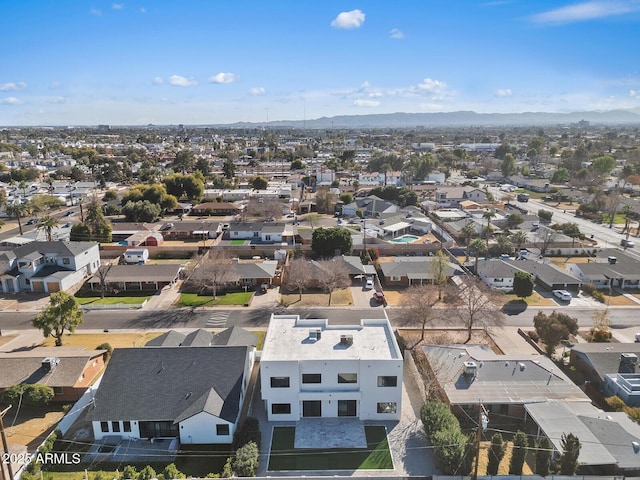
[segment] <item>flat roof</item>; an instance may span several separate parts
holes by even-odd
[[[302,319],[297,315],[272,315],[266,335],[261,361],[277,361],[325,359],[337,360],[348,359],[389,360],[403,360],[389,322],[387,318],[371,319],[362,319],[359,324],[351,325],[330,325],[327,319]],[[342,335],[352,336],[353,340],[352,344],[348,346],[341,343]],[[310,336],[310,332],[320,330],[320,340],[315,340]]]

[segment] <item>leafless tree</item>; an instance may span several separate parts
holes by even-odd
[[[222,251],[213,249],[203,255],[194,259],[194,268],[187,282],[199,287],[201,291],[212,289],[213,298],[215,301],[217,294],[217,290],[232,280],[230,261]]]
[[[315,197],[317,210],[321,213],[330,213],[332,210],[336,200],[336,195],[331,192],[329,188],[323,187],[317,189]]]
[[[100,286],[101,298],[104,298],[108,287],[108,283],[107,278],[110,271],[112,267],[112,263],[111,262],[100,266],[97,270],[95,274],[99,281]]]
[[[247,205],[245,210],[247,215],[254,217],[265,219],[274,218],[281,218],[284,206],[283,203],[277,200],[263,199],[252,199]]]
[[[319,284],[329,295],[328,305],[331,305],[332,294],[335,289],[346,288],[349,284],[349,277],[348,272],[344,264],[331,260],[321,260],[317,262],[320,269]]]
[[[432,285],[416,285],[409,288],[403,298],[403,307],[405,314],[402,316],[410,323],[419,323],[421,326],[421,336],[419,341],[415,345],[411,346],[411,349],[420,344],[424,339],[426,327],[434,323],[440,316],[441,311],[433,308],[438,301],[438,296],[436,288]]]
[[[307,284],[310,278],[310,265],[308,260],[304,258],[294,258],[287,267],[286,272],[285,285],[292,289],[297,289],[299,293],[299,301],[302,301],[302,293],[303,289]]]
[[[432,279],[432,283],[437,286],[438,296],[438,300],[442,300],[442,291],[447,282],[447,271],[450,267],[450,261],[447,255],[440,249],[433,258],[432,256],[429,268]]]
[[[458,315],[463,322],[468,334],[465,343],[468,343],[471,339],[472,331],[474,327],[482,326],[486,327],[491,326],[501,326],[504,322],[504,316],[494,302],[496,295],[485,283],[480,280],[470,278],[466,278],[455,293],[449,296],[453,298]]]
[[[540,250],[540,255],[543,256],[545,255],[548,248],[555,240],[557,236],[557,232],[554,230],[547,227],[540,227],[536,233],[536,239],[535,244]]]

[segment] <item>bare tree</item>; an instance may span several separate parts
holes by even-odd
[[[447,271],[450,267],[450,262],[448,256],[440,249],[433,258],[432,256],[429,268],[432,279],[432,283],[437,286],[438,294],[438,300],[442,300],[442,291],[447,281]]]
[[[462,283],[459,290],[452,295],[459,317],[463,322],[468,334],[465,344],[471,340],[472,331],[474,327],[483,326],[501,326],[504,322],[504,317],[502,313],[496,306],[494,302],[496,295],[485,283],[478,279],[466,278]]]
[[[222,251],[213,249],[203,255],[195,259],[195,266],[189,279],[188,282],[198,286],[201,291],[211,289],[214,301],[217,295],[217,290],[232,280],[231,265],[227,257]]]
[[[95,274],[99,281],[100,286],[101,298],[104,298],[108,287],[108,283],[107,278],[110,271],[112,267],[112,263],[108,263],[100,266],[97,270]]]
[[[317,263],[320,268],[320,275],[319,282],[321,286],[329,295],[328,305],[331,305],[332,294],[335,289],[346,288],[349,284],[349,276],[345,265],[334,260],[320,260]]]
[[[557,236],[557,232],[554,230],[547,227],[540,227],[536,234],[537,239],[535,243],[540,250],[540,255],[543,256],[545,255],[548,248],[555,240]]]
[[[439,317],[440,311],[433,308],[438,301],[438,296],[433,285],[416,285],[409,288],[403,298],[403,308],[405,312],[404,318],[411,323],[420,323],[421,327],[421,336],[419,341],[415,345],[411,346],[411,349],[420,344],[424,339],[426,327],[434,323]]]
[[[283,203],[277,200],[261,199],[253,199],[246,205],[246,213],[250,216],[264,219],[275,218],[280,218],[285,207]]]
[[[310,265],[308,260],[300,257],[301,258],[294,258],[288,266],[286,272],[285,285],[292,289],[297,289],[299,293],[299,301],[302,301],[302,293],[303,289],[307,284],[310,278]]]

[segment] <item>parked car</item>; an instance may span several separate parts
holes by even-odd
[[[76,212],[72,211],[68,211],[66,214],[67,217],[72,216],[76,214]]]
[[[38,221],[35,219],[31,219],[26,222],[27,225],[32,225],[36,223]]]
[[[570,292],[569,292],[565,290],[553,290],[552,294],[563,301],[569,301],[573,298]]]
[[[365,289],[369,289],[373,288],[374,284],[374,280],[372,276],[368,276],[366,279]]]
[[[378,303],[383,304],[381,303],[386,303],[385,299],[384,294],[383,292],[375,292],[373,295],[375,301]]]

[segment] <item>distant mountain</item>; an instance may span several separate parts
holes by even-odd
[[[565,113],[528,112],[504,114],[500,113],[482,114],[471,111],[465,111],[434,113],[401,113],[358,115],[346,115],[306,120],[278,121],[272,121],[265,123],[241,122],[225,126],[236,128],[253,128],[261,126],[319,129],[332,128],[392,128],[466,126],[523,126],[546,125],[565,125],[577,123],[583,120],[595,124],[621,125],[640,124],[640,109],[628,110],[592,111]]]

